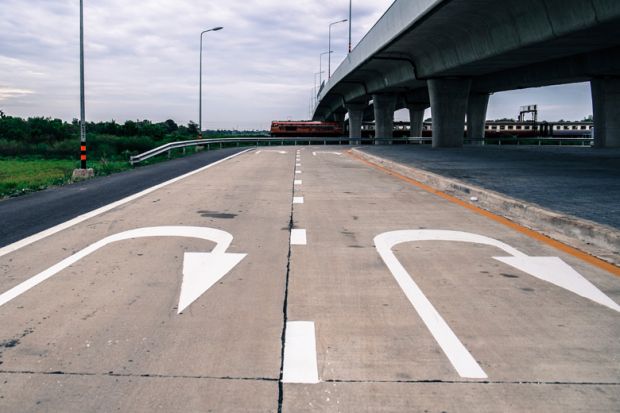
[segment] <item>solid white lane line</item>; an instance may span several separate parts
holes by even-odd
[[[291,234],[291,242],[290,240],[291,245],[307,245],[306,233],[306,229],[292,229]]]
[[[139,198],[164,187],[193,175],[201,172],[254,149],[248,149],[225,158],[206,166],[160,184],[154,186],[140,192],[117,201],[84,214],[58,225],[23,239],[0,249],[0,257],[10,253],[68,228],[127,203]]]
[[[302,185],[302,180],[294,180],[294,185]]]
[[[314,384],[319,383],[316,348],[316,342],[314,322],[304,321],[286,322],[285,345],[283,367],[283,383],[293,383]]]
[[[293,200],[293,204],[303,204],[304,202],[304,198],[302,197],[294,197]]]

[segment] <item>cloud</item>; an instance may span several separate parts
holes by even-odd
[[[8,87],[1,85],[0,86],[0,101],[2,101],[21,96],[28,95],[34,93],[33,91],[24,89],[19,89]]]
[[[314,86],[314,73],[319,71],[319,54],[327,51],[328,23],[348,17],[348,1],[327,2],[316,0],[212,0],[207,2],[194,0],[143,0],[136,2],[121,0],[85,0],[87,118],[91,120],[164,119],[172,118],[182,123],[198,119],[198,70],[200,31],[215,26],[224,26],[224,30],[207,34],[204,38],[204,124],[210,128],[267,128],[272,118],[307,118],[311,90]],[[7,114],[23,116],[52,116],[69,120],[79,115],[79,9],[75,0],[0,0],[0,84],[4,85],[0,106]],[[354,0],[352,44],[357,43],[391,5],[392,0]],[[348,44],[347,24],[334,26],[332,34],[332,71],[346,55]],[[491,113],[498,108],[512,112],[521,104],[498,99],[499,94],[492,98]]]

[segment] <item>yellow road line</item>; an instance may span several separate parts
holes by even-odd
[[[547,236],[516,223],[506,218],[493,213],[471,204],[432,187],[368,160],[350,151],[346,151],[348,155],[380,171],[418,187],[426,191],[436,195],[448,201],[461,206],[530,237],[553,247],[561,251],[590,264],[620,277],[620,267],[607,262]]]

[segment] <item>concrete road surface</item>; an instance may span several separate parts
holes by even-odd
[[[620,411],[620,278],[591,262],[586,262],[479,214],[378,170],[348,155],[344,147],[274,147],[244,153],[13,250],[3,249],[0,266],[0,412],[171,411],[202,412],[404,412],[593,412]]]

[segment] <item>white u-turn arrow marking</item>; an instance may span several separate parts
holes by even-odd
[[[511,257],[492,257],[495,259],[510,265],[535,277],[549,282],[617,311],[620,311],[620,306],[608,297],[577,272],[558,257],[530,257],[510,246],[497,240],[476,234],[456,231],[436,230],[404,230],[384,233],[375,237],[374,242],[377,250],[397,281],[399,285],[461,377],[474,378],[486,378],[487,376],[469,352],[456,336],[431,303],[398,260],[392,251],[393,247],[402,243],[416,241],[446,241],[477,243],[497,247],[512,255]]]
[[[136,229],[109,236],[91,245],[0,295],[0,306],[3,305],[65,269],[76,262],[111,243],[124,240],[149,237],[181,237],[202,239],[215,242],[216,246],[211,253],[185,253],[184,259],[183,276],[178,311],[180,313],[241,261],[247,254],[234,254],[225,252],[233,240],[233,235],[221,230],[204,227],[178,226],[167,226],[163,227],[152,227]]]

